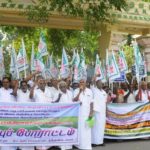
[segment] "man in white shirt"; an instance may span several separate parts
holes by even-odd
[[[56,102],[65,103],[73,102],[73,95],[71,91],[67,89],[67,85],[66,82],[62,81],[59,83],[59,96],[57,100],[56,101]]]
[[[13,102],[14,104],[15,100],[15,99],[13,91],[10,87],[11,81],[8,77],[4,77],[2,81],[2,85],[3,85],[1,89],[0,87],[0,102]],[[18,147],[10,146],[2,146],[1,145],[0,150],[16,150],[17,148]]]
[[[31,99],[29,97],[30,91],[29,93],[27,82],[25,81],[21,81],[20,84],[20,89],[17,90],[16,93],[17,102],[22,103],[31,102]],[[19,147],[21,150],[34,150],[34,147],[32,146],[23,146]]]
[[[59,84],[59,89],[60,91],[58,99],[57,98],[56,102],[63,103],[68,103],[73,102],[73,95],[71,91],[67,89],[67,83],[63,81],[60,81]],[[72,149],[72,146],[60,146],[61,150],[63,150]]]
[[[78,101],[81,102],[81,106],[79,114],[79,145],[77,147],[80,149],[86,150],[90,150],[92,149],[91,144],[91,129],[88,125],[86,121],[90,118],[92,117],[93,113],[93,95],[91,90],[87,88],[86,87],[86,81],[82,79],[79,84],[79,88],[74,91],[74,101]]]
[[[140,85],[140,88],[135,92],[136,100],[136,101],[141,102],[149,102],[150,100],[150,92],[147,90],[147,86],[146,82],[142,81]]]
[[[50,90],[51,89],[47,87],[46,84],[45,80],[41,77],[37,82],[37,85],[36,82],[32,88],[31,87],[30,94],[30,98],[34,100],[35,102],[40,103],[51,103],[52,101],[52,95]],[[46,146],[38,146],[37,145],[36,150],[46,150],[50,147]],[[36,89],[34,88],[37,87]]]
[[[18,89],[16,94],[17,98],[17,102],[31,102],[31,100],[29,96],[30,95],[30,91],[28,90],[28,86],[26,81],[21,81],[20,84],[20,89]]]
[[[92,91],[93,91],[94,99],[93,105],[94,105],[93,107],[94,111],[95,123],[92,129],[92,142],[93,146],[103,146],[104,144],[104,135],[106,119],[106,108],[107,96],[106,92],[102,89],[102,84],[100,80],[98,78],[96,82],[96,87],[94,87]]]
[[[59,81],[55,78],[53,78],[52,81],[52,87],[50,87],[50,88],[52,95],[52,101],[54,102],[58,99],[59,95],[58,82]]]
[[[34,85],[31,89],[30,92],[30,98],[34,100],[35,102],[42,103],[51,103],[52,101],[52,95],[50,90],[46,85],[46,83],[44,79],[40,78],[38,81],[38,82],[37,84],[39,85],[36,85],[36,82]],[[34,88],[37,86],[37,88],[37,89]]]

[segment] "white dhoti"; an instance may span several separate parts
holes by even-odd
[[[79,149],[86,150],[91,150],[92,149],[91,144],[91,128],[89,128],[86,122],[86,120],[89,118],[81,116],[80,115],[79,124],[79,145],[77,146]]]
[[[104,112],[105,113],[99,112],[95,112],[94,116],[95,118],[95,123],[92,129],[92,144],[97,144],[95,145],[103,144],[104,140],[104,133],[105,129],[106,117],[106,113]]]

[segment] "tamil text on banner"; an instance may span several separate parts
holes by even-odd
[[[58,145],[67,145],[78,144],[78,123],[79,103],[58,104],[54,104],[28,103],[0,103],[0,146],[10,145],[15,146],[30,146],[41,145],[45,146]]]
[[[108,107],[107,112],[107,120],[105,134],[105,138],[112,139],[133,139],[146,137],[150,137],[150,103],[134,103],[132,104],[110,104],[106,107]]]

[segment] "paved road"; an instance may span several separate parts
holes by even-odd
[[[131,140],[133,141],[129,141],[115,142],[111,142],[113,141],[106,142],[105,146],[103,147],[97,147],[92,149],[95,150],[150,150],[150,140],[133,140],[135,141]]]

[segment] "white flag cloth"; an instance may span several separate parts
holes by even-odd
[[[34,48],[34,44],[32,44],[32,48],[31,57],[31,72],[35,71],[35,55]]]
[[[102,81],[102,82],[106,82],[106,79],[104,73],[104,69],[103,71],[102,67],[98,54],[96,56],[95,69],[95,74],[96,76],[99,75],[98,79]]]
[[[35,70],[41,72],[43,72],[45,68],[45,67],[41,54],[38,52],[37,51],[34,62],[35,66]]]
[[[39,45],[38,46],[38,51],[42,57],[48,55],[47,47],[46,40],[42,32],[40,35]]]
[[[4,76],[5,72],[4,62],[3,51],[1,44],[0,46],[0,77],[2,78]]]
[[[19,73],[17,63],[17,59],[16,52],[14,48],[14,44],[13,47],[11,49],[11,55],[10,53],[11,57],[10,68],[10,72],[14,79],[15,78],[17,77],[18,80],[19,78]]]
[[[19,50],[17,57],[17,64],[18,70],[19,72],[24,71],[25,73],[25,77],[26,75],[26,69],[28,69],[29,65],[28,67],[27,56],[25,48],[24,41],[22,38],[22,45],[20,49]]]
[[[62,60],[61,65],[60,74],[61,78],[67,78],[69,75],[70,74],[69,65],[68,59],[65,49],[63,48],[62,56]]]
[[[87,74],[85,62],[85,58],[83,50],[82,50],[80,54],[80,61],[78,69],[79,67],[79,79],[82,80],[80,79],[87,80]]]
[[[118,53],[119,56],[118,61],[120,72],[124,72],[127,73],[128,72],[128,68],[125,56],[123,51],[121,50],[119,50]]]
[[[108,67],[107,65],[108,69],[108,77],[110,82],[112,82],[116,79],[120,77],[120,73],[118,65],[117,65],[114,53],[113,54],[113,51],[111,55],[109,55],[108,60]]]
[[[144,63],[143,62],[142,56],[140,52],[139,46],[138,46],[137,42],[135,42],[133,43],[134,53],[135,59],[135,63],[136,77],[139,84],[140,80],[140,65]]]
[[[58,78],[59,74],[59,72],[58,67],[56,63],[53,59],[53,55],[51,55],[50,64],[50,73],[53,79],[54,78]]]
[[[78,82],[80,80],[79,75],[79,68],[80,58],[78,52],[77,52],[75,57],[74,64],[73,76],[73,80]]]

